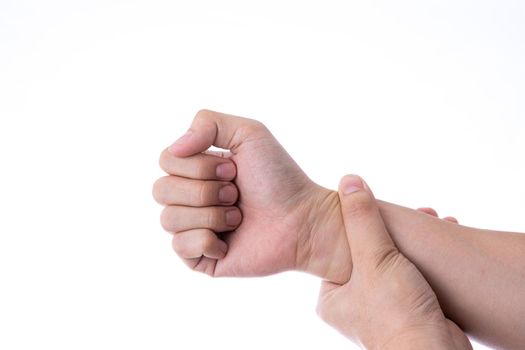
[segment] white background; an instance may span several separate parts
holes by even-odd
[[[151,185],[162,173],[157,165],[158,153],[185,131],[197,109],[208,108],[264,121],[308,174],[324,186],[335,188],[341,175],[351,172],[364,176],[380,198],[411,207],[431,205],[444,215],[453,214],[467,225],[525,232],[524,138],[525,126],[525,4],[520,1],[194,1],[36,1],[0,0],[0,348],[5,349],[349,349],[349,342],[316,318],[315,309],[319,281],[313,277],[292,272],[262,279],[212,279],[187,270],[171,250],[170,237],[159,227],[160,208],[151,197]]]

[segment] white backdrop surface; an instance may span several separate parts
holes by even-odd
[[[187,270],[171,250],[169,235],[159,225],[160,208],[150,196],[153,181],[162,174],[157,164],[159,152],[185,131],[197,109],[206,108],[258,119],[266,124],[313,180],[333,189],[345,173],[362,174],[380,198],[411,207],[432,205],[443,215],[456,215],[465,225],[525,232],[524,138],[525,124],[525,4],[520,1],[215,1],[51,1],[1,0],[0,13],[0,349],[349,349],[349,342],[321,322],[315,313],[319,280],[306,274],[288,273],[261,279],[212,279]]]

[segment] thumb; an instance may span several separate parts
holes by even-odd
[[[196,115],[189,130],[168,148],[171,153],[179,157],[187,157],[204,151],[213,145],[224,149],[228,149],[235,153],[235,149],[251,134],[259,130],[264,130],[264,126],[260,122],[253,120],[207,110],[200,110]]]
[[[339,186],[339,194],[343,219],[348,240],[352,255],[352,261],[356,267],[363,266],[371,266],[376,267],[380,263],[382,259],[381,255],[397,250],[385,226],[373,195],[366,183],[360,177],[353,175],[347,175],[341,179]]]

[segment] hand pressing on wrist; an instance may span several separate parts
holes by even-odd
[[[352,254],[353,266],[350,279],[347,283],[340,285],[325,281],[322,285],[317,310],[320,317],[347,337],[369,349],[471,349],[468,339],[456,324],[445,318],[435,294],[419,270],[397,249],[384,224],[372,192],[363,180],[356,176],[346,176],[341,181],[339,191],[342,214],[348,241]]]

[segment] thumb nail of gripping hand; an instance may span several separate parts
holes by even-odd
[[[385,226],[374,197],[371,191],[365,182],[360,177],[353,175],[347,175],[341,179],[339,187],[339,193],[343,218],[348,241],[351,249],[354,265],[358,265],[368,260],[380,248],[382,249],[390,246],[395,247],[393,242]]]
[[[226,149],[232,149],[239,140],[235,140],[235,131],[244,124],[247,123],[247,119],[211,111],[204,110],[199,112],[194,119],[190,128],[186,133],[177,140],[168,148],[171,153],[179,157],[185,157],[206,151],[211,145]]]

